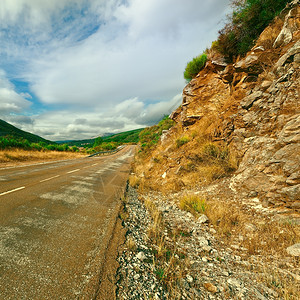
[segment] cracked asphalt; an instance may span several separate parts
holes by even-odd
[[[0,299],[94,299],[101,280],[101,269],[105,263],[105,253],[114,230],[120,206],[120,197],[124,192],[132,158],[134,153],[134,146],[127,146],[119,152],[110,156],[96,157],[0,169]]]

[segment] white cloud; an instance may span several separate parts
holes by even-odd
[[[115,14],[115,16],[129,26],[129,35],[134,38],[143,37],[149,35],[154,35],[161,34],[166,37],[167,36],[176,37],[182,28],[188,27],[199,24],[200,20],[204,27],[213,20],[220,17],[220,12],[223,12],[224,8],[229,2],[225,0],[209,0],[207,1],[191,0],[184,1],[180,0],[153,0],[149,1],[139,0],[129,0],[128,3],[121,5]]]
[[[183,73],[186,63],[193,57],[201,53],[217,37],[217,30],[222,26],[219,22],[224,16],[230,0],[185,0],[53,0],[49,1],[31,0],[2,0],[0,8],[0,29],[4,29],[0,36],[0,59],[6,62],[6,70],[16,77],[28,82],[32,93],[46,106],[58,105],[67,106],[68,110],[53,110],[38,116],[33,110],[33,115],[35,132],[51,139],[63,139],[88,137],[101,133],[132,129],[136,126],[144,126],[154,123],[180,103],[180,94],[184,86]],[[9,88],[11,94],[6,97],[20,99],[13,102],[5,102],[7,111],[19,112],[27,109],[30,102],[23,98],[32,100],[29,95],[15,93],[13,88]],[[13,103],[15,107],[7,107]]]
[[[13,84],[7,79],[4,71],[0,69],[0,116],[1,118],[5,118],[9,116],[9,114],[14,113],[19,113],[29,108],[31,104],[31,102],[27,100],[15,91],[15,88]]]
[[[106,133],[115,133],[145,127],[156,123],[162,119],[165,114],[168,114],[176,108],[182,102],[180,93],[169,101],[147,104],[137,98],[125,100],[113,108],[104,113],[99,110],[80,112],[75,109],[49,112],[44,113],[34,117],[34,124],[28,120],[23,120],[22,125],[22,129],[32,131],[32,124],[35,129],[34,133],[40,135],[45,138],[51,140],[85,139],[97,136]]]

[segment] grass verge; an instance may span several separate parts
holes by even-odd
[[[0,153],[0,163],[6,164],[13,163],[27,162],[40,161],[68,159],[83,157],[84,155],[80,153],[67,152],[47,151],[44,152],[40,151],[34,151],[18,149],[15,149],[11,150],[1,150]]]

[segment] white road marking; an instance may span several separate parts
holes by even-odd
[[[79,171],[81,169],[77,169],[73,170],[66,173],[68,174]]]
[[[61,175],[57,175],[52,177],[51,177],[40,181],[40,183],[53,179],[58,177]]]
[[[26,187],[22,186],[24,187],[21,187],[8,191],[1,193],[0,196],[1,196],[14,192],[24,189]]]

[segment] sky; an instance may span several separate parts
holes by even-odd
[[[230,9],[229,0],[50,0],[0,0],[0,118],[22,129],[55,141],[91,138],[106,133],[115,133],[145,127],[155,124],[165,115],[169,114],[182,103],[182,91],[186,83],[183,74],[187,62],[203,52],[217,38],[218,30],[222,28]]]

